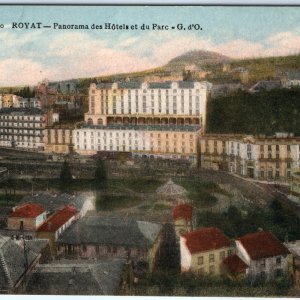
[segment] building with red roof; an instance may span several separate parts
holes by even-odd
[[[191,231],[192,229],[192,225],[193,207],[188,204],[184,203],[182,204],[176,205],[173,210],[173,217],[176,234],[178,238],[181,234],[184,234]]]
[[[260,277],[268,279],[281,275],[291,270],[291,256],[289,250],[270,232],[262,231],[258,231],[260,232],[250,233],[245,235],[237,239],[236,242],[237,253],[242,260],[249,266],[248,276],[253,277]]]
[[[220,275],[222,271],[221,265],[222,266],[223,259],[232,254],[233,249],[231,245],[231,241],[218,229],[213,227],[209,227],[190,232],[185,234],[180,237],[181,266],[182,273],[183,272],[191,271],[200,275],[205,274]]]
[[[37,228],[45,221],[46,217],[46,213],[45,209],[41,206],[35,203],[25,203],[25,204],[18,206],[17,205],[9,215],[7,221],[7,229],[10,230],[15,230],[19,231],[22,226],[24,231],[36,231]]]
[[[52,256],[53,255],[56,255],[56,241],[61,233],[63,233],[79,215],[79,213],[74,206],[67,205],[62,209],[58,211],[52,215],[38,228],[37,233],[37,238],[48,239],[49,241]]]

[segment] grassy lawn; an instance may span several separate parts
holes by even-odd
[[[24,195],[25,194],[20,194],[10,195],[0,194],[0,206],[14,206],[21,200]]]
[[[155,193],[157,188],[167,182],[167,180],[161,180],[150,178],[145,178],[133,179],[129,178],[123,179],[113,178],[106,181],[104,185],[100,186],[95,185],[94,181],[89,179],[74,179],[69,185],[63,185],[59,179],[34,179],[30,180],[18,179],[19,180],[12,179],[3,183],[0,188],[4,194],[5,188],[15,190],[17,194],[24,194],[29,193],[33,190],[34,192],[43,191],[67,192],[94,191],[100,191],[102,196],[97,198],[97,208],[103,210],[111,210],[127,208],[138,205],[147,199],[147,194],[151,194]],[[177,184],[182,185],[187,191],[188,198],[192,200],[194,204],[200,208],[208,207],[212,207],[216,205],[218,200],[212,193],[226,193],[216,184],[212,182],[208,182],[191,179],[183,179],[181,180],[175,180]],[[162,210],[169,209],[169,205],[163,204],[155,204],[154,206],[150,203],[148,208],[146,202],[142,210]],[[22,197],[9,200],[14,203],[18,201]],[[134,193],[144,193],[144,199]],[[0,199],[0,204],[6,202],[6,199]]]
[[[120,209],[129,208],[138,205],[142,200],[141,198],[124,194],[119,195],[107,194],[101,195],[99,194],[96,199],[96,209],[99,210],[106,211],[110,211]]]
[[[187,197],[191,200],[192,200],[195,205],[200,208],[208,207],[212,207],[216,205],[218,201],[218,200],[214,195],[213,197],[213,193],[218,193],[228,195],[228,193],[222,190],[218,185],[213,182],[194,180],[195,179],[188,180],[184,179],[177,183],[183,186],[187,191]]]

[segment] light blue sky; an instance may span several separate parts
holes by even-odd
[[[216,51],[232,57],[245,57],[279,55],[283,55],[299,53],[300,47],[300,7],[223,7],[143,6],[10,6],[0,6],[0,23],[5,24],[5,28],[0,30],[0,86],[27,83],[32,84],[44,77],[53,80],[140,70],[162,65],[172,58],[187,51],[197,49]],[[203,26],[203,31],[181,31],[177,30],[165,31],[147,31],[137,30],[133,31],[77,30],[55,30],[49,29],[35,30],[11,29],[12,22],[41,22],[45,25],[51,25],[56,22],[62,24],[103,24],[107,22],[118,24],[139,25],[156,23],[174,26],[181,22],[186,26],[194,23]]]

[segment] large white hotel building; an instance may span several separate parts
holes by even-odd
[[[89,91],[89,110],[85,115],[85,125],[80,128],[74,130],[73,135],[74,150],[79,153],[89,155],[95,154],[99,151],[110,151],[131,152],[136,156],[169,158],[173,159],[180,158],[195,160],[197,149],[197,142],[200,132],[205,130],[207,95],[210,84],[206,82],[197,82],[181,81],[177,82],[147,83],[127,82],[91,84]]]

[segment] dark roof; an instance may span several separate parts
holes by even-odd
[[[10,213],[9,217],[13,217],[30,218],[35,218],[41,214],[45,212],[45,210],[41,205],[34,203],[25,203],[16,207],[12,213]]]
[[[50,264],[44,264],[37,266],[31,277],[27,286],[27,294],[70,295],[116,295],[118,294],[121,281],[121,277],[125,266],[125,260],[119,259],[115,259],[113,260],[98,260],[92,263],[88,263],[87,261],[78,261],[74,260],[66,261],[61,261]]]
[[[300,78],[300,72],[298,70],[295,70],[287,72],[287,76],[289,80],[299,80]]]
[[[213,227],[208,227],[210,228],[205,228],[190,232],[182,236],[186,239],[186,245],[189,250],[191,254],[201,252],[207,251],[214,250],[226,247],[229,247],[231,244],[230,240],[218,229]]]
[[[111,89],[113,83],[99,83],[98,85],[97,83],[97,88],[102,89]]]
[[[183,219],[189,221],[193,220],[192,219],[193,208],[191,205],[187,204],[178,204],[173,210],[173,218],[174,220]]]
[[[200,130],[201,126],[197,125],[146,125],[142,125],[122,124],[110,124],[106,126],[102,125],[85,125],[80,128],[84,128],[89,129],[118,130],[122,130],[149,131],[165,131],[184,132],[184,131],[191,132],[195,132],[199,130]]]
[[[40,232],[55,232],[77,214],[78,212],[76,208],[71,206],[65,206],[63,209],[58,211],[52,215],[39,227],[37,231]]]
[[[95,216],[89,216],[81,219],[74,223],[62,233],[57,242],[61,244],[72,244],[77,245],[82,244],[109,245],[129,247],[149,248],[155,241],[161,229],[161,225],[159,224],[142,221],[138,221],[130,219],[113,217]]]
[[[32,240],[26,240],[26,247],[37,254],[41,253],[45,248],[49,246],[49,240],[47,239],[40,239],[36,238]]]
[[[21,199],[20,203],[24,203],[31,202],[36,203],[42,206],[49,212],[54,212],[59,210],[63,208],[64,206],[68,205],[72,205],[77,208],[76,209],[80,211],[82,208],[87,198],[91,197],[92,196],[88,193],[83,193],[76,195],[72,195],[64,193],[60,194],[53,194],[46,192],[42,192],[32,196],[30,195],[25,196]]]
[[[283,255],[289,254],[289,250],[270,232],[260,231],[259,232],[247,234],[237,239],[242,245],[245,249],[249,255],[251,259],[255,260],[274,256]]]
[[[12,212],[12,208],[10,207],[0,207],[0,218],[6,217]]]
[[[163,82],[147,82],[148,84],[148,88],[151,89],[171,89],[171,87],[172,81],[167,81]],[[116,82],[117,84],[118,89],[140,89],[142,85],[142,82]],[[190,89],[194,88],[194,81],[175,81],[173,82],[178,83],[178,87],[181,89]],[[100,83],[96,85],[98,89],[111,89],[113,84],[114,83]]]
[[[0,290],[11,290],[15,285],[21,278],[24,272],[24,255],[23,248],[21,244],[14,241],[9,237],[5,237],[0,234],[0,262],[1,260],[0,267]],[[28,248],[27,256],[28,258],[28,265],[30,266],[33,262],[38,256],[38,254]]]
[[[232,274],[244,273],[248,267],[248,266],[244,261],[240,259],[238,255],[234,254],[225,258],[223,261],[223,263],[228,269]]]
[[[21,115],[43,115],[43,111],[41,109],[37,108],[1,108],[0,110],[0,114],[4,114]]]
[[[279,81],[259,81],[248,90],[251,92],[268,91],[272,90],[273,89],[280,88],[281,86],[281,82]]]
[[[139,82],[119,82],[118,84],[118,88],[121,89],[139,89],[141,87],[141,83]]]

